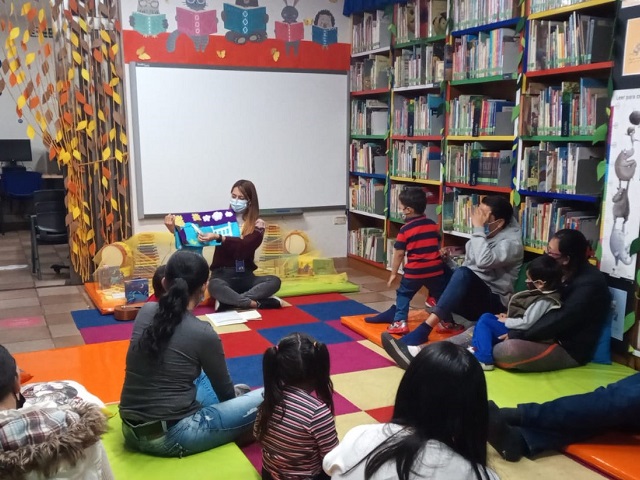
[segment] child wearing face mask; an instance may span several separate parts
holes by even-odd
[[[219,303],[218,309],[269,309],[282,307],[281,301],[273,295],[280,289],[281,281],[278,277],[271,275],[257,276],[253,273],[257,268],[254,259],[255,252],[260,246],[263,240],[265,229],[265,222],[258,217],[259,211],[258,195],[254,184],[248,180],[237,180],[231,189],[230,208],[236,213],[241,224],[241,237],[229,237],[216,233],[199,233],[198,240],[204,243],[214,240],[220,243],[215,249],[213,259],[210,267],[211,275],[208,285],[209,295]],[[165,223],[172,232],[172,227],[165,218]]]
[[[369,323],[393,323],[388,329],[389,333],[400,334],[408,333],[407,321],[410,302],[416,293],[424,286],[429,290],[429,297],[439,298],[447,283],[451,272],[444,264],[440,254],[440,238],[438,225],[432,220],[425,216],[427,197],[424,189],[417,187],[404,187],[399,194],[399,203],[402,217],[405,223],[400,229],[395,242],[391,271],[388,283],[389,287],[397,277],[399,269],[406,257],[406,262],[403,269],[404,273],[397,290],[396,304],[388,310],[373,317],[364,320]]]
[[[526,274],[527,278],[526,282],[528,289],[514,294],[509,301],[507,312],[497,315],[486,313],[480,317],[474,329],[471,349],[485,371],[494,370],[493,346],[504,338],[510,329],[525,330],[529,328],[549,310],[561,308],[559,288],[562,284],[562,270],[558,262],[548,255],[542,255],[528,264]]]

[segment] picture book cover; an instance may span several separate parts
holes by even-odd
[[[275,21],[275,38],[287,42],[291,42],[303,40],[304,36],[304,26],[303,22],[288,23],[279,21]]]
[[[234,212],[230,209],[205,212],[175,214],[176,236],[177,241],[179,238],[180,243],[177,248],[182,246],[199,247],[217,245],[220,243],[214,241],[203,243],[198,240],[198,233],[217,233],[225,236],[236,237],[240,237],[240,229]]]
[[[128,304],[146,302],[149,297],[149,283],[148,279],[144,278],[134,278],[136,279],[125,280],[124,284],[126,303]]]
[[[192,36],[204,36],[217,33],[217,22],[218,22],[216,10],[200,11],[194,11],[179,7],[176,7],[176,18],[178,30],[182,33]]]
[[[321,45],[326,46],[337,43],[338,41],[337,27],[329,28],[324,28],[313,24],[312,29],[312,41]]]
[[[135,30],[145,36],[155,36],[166,31],[168,26],[168,23],[165,14],[150,14],[138,12],[133,12],[131,15],[131,21]]]
[[[231,31],[247,34],[258,31],[266,31],[266,20],[267,18],[266,7],[253,7],[245,8],[225,3],[223,7],[224,17],[224,28]]]

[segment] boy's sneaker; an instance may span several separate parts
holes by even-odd
[[[397,322],[393,322],[387,329],[387,332],[391,334],[396,334],[403,335],[409,333],[409,329],[407,325],[406,321],[395,321]]]
[[[252,390],[251,389],[248,385],[244,384],[236,384],[235,386],[234,384],[234,389],[236,397],[238,397],[250,392]]]
[[[494,364],[479,362],[483,371],[492,371],[495,369]]]
[[[276,297],[269,297],[267,298],[256,302],[257,304],[257,308],[260,309],[278,309],[282,307],[282,304],[280,300]]]
[[[441,322],[433,329],[438,333],[451,334],[455,334],[460,333],[465,330],[464,326],[454,322],[448,323],[450,322]]]
[[[425,308],[430,309],[436,306],[437,302],[437,300],[433,297],[429,296],[425,301]]]

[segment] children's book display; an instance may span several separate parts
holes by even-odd
[[[235,237],[240,237],[240,229],[235,214],[232,210],[215,210],[217,211],[175,214],[175,230],[176,248],[180,249],[184,247],[200,247],[218,245],[221,244],[217,241],[203,242],[198,241],[198,234],[216,233],[224,236]]]

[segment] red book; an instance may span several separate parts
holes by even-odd
[[[186,9],[180,7],[176,7],[176,16],[178,31],[191,36],[204,36],[217,33],[217,22],[218,22],[216,10],[198,11],[194,11]]]
[[[302,40],[304,37],[304,27],[303,22],[287,23],[279,21],[275,21],[275,35],[276,39],[282,40],[286,42],[293,42]]]

